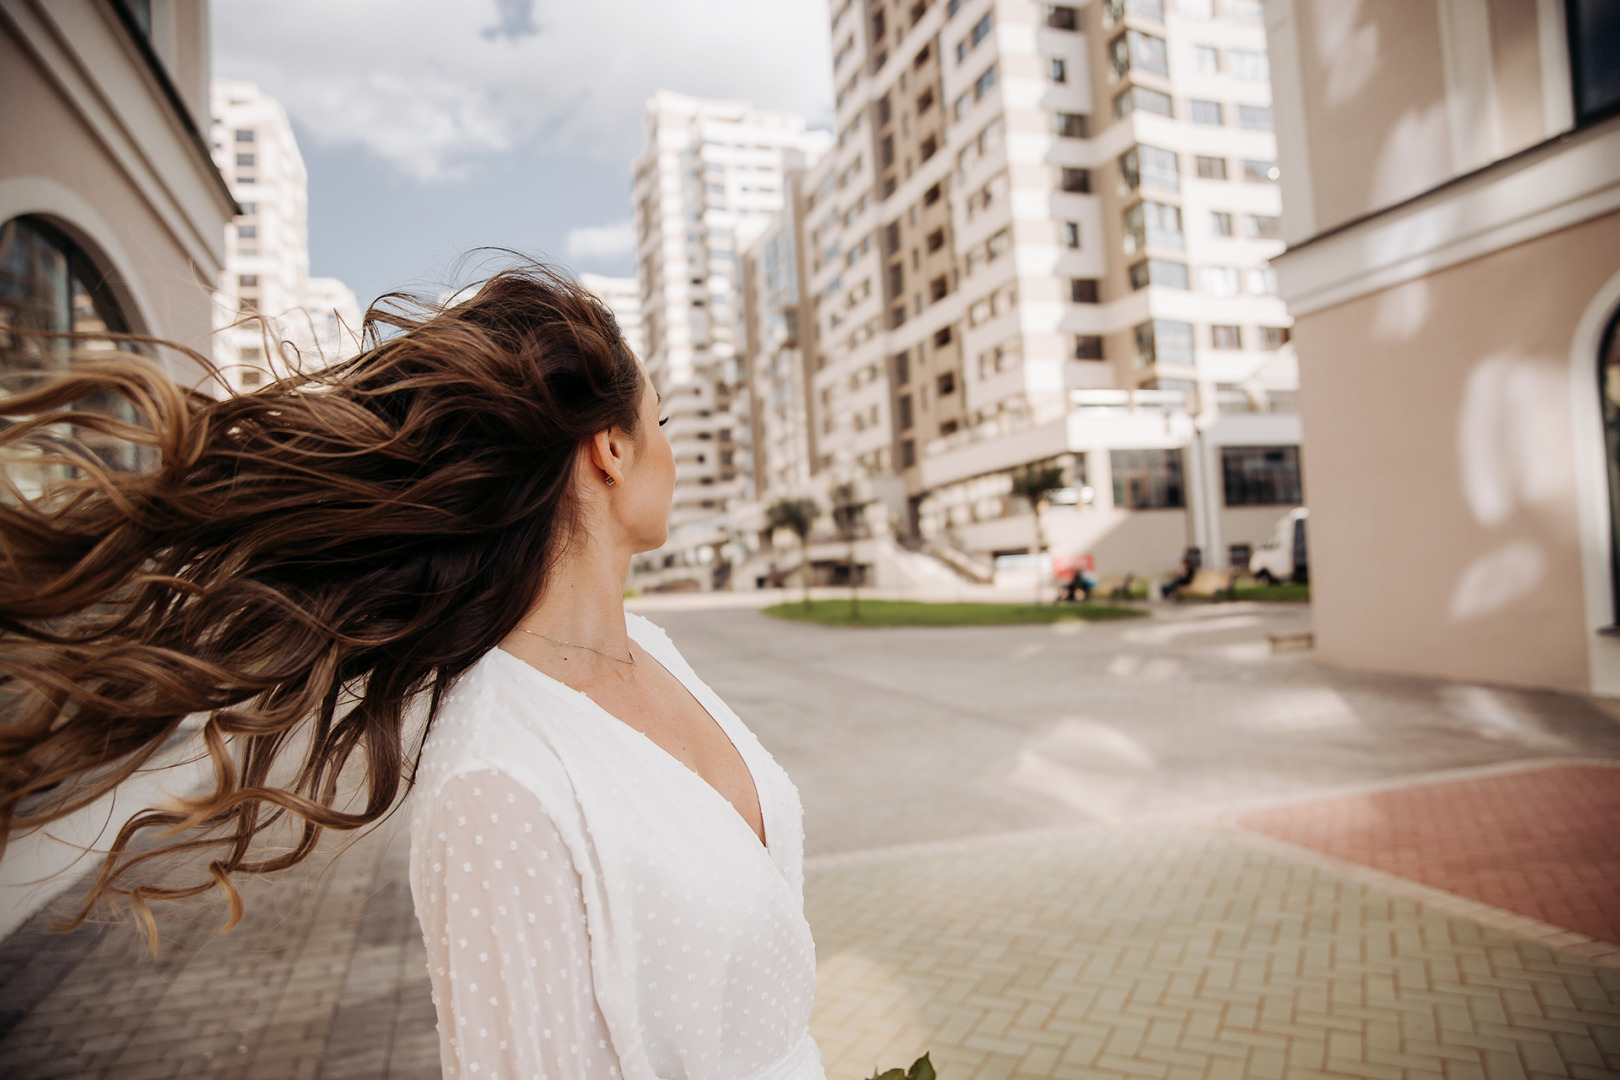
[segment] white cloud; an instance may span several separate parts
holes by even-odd
[[[568,232],[566,240],[567,256],[572,259],[612,258],[632,251],[635,245],[634,219],[627,219],[604,226],[575,228]]]
[[[831,114],[828,14],[825,0],[551,0],[530,6],[502,0],[479,4],[418,0],[285,0],[272,8],[248,0],[215,0],[215,73],[257,82],[323,144],[364,146],[419,181],[455,180],[486,159],[536,137],[551,146],[627,162],[640,148],[642,106],[656,89],[751,101],[759,107],[798,112],[825,126]]]

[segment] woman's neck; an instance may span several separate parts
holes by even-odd
[[[619,656],[629,655],[623,596],[630,556],[601,543],[587,540],[569,545],[549,573],[545,592],[519,625],[530,633]]]

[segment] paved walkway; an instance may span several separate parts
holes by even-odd
[[[833,1077],[852,1078],[906,1063],[926,1049],[944,1078],[1001,1080],[1011,1077],[1150,1077],[1185,1080],[1247,1077],[1425,1079],[1620,1076],[1620,968],[1575,957],[1228,834],[1162,826],[1127,826],[1038,839],[1010,839],[817,867],[807,902],[820,957],[815,1029]]]
[[[1307,611],[1231,605],[1172,612],[1147,624],[978,630],[843,631],[770,622],[750,611],[687,610],[655,616],[795,777],[806,800],[810,841],[806,900],[821,963],[814,1027],[835,1080],[855,1080],[930,1051],[945,1080],[1101,1076],[1620,1077],[1620,983],[1609,902],[1620,817],[1619,769],[1620,727],[1609,705],[1580,699],[1337,673],[1265,649],[1265,634],[1305,626]],[[197,907],[166,919],[164,953],[153,961],[126,926],[53,937],[39,917],[0,944],[0,1077],[436,1077],[436,1038],[396,821],[337,858],[246,887],[247,918],[230,936],[215,938],[218,910]],[[1529,866],[1510,891],[1486,894],[1490,873]]]
[[[1620,949],[1620,768],[1615,765],[1567,765],[1530,769],[1307,803],[1246,816],[1244,826],[1306,847],[1577,932]]]

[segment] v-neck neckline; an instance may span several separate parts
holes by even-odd
[[[628,733],[631,742],[642,744],[689,776],[720,801],[733,818],[743,826],[751,842],[775,865],[776,861],[771,845],[776,837],[775,827],[767,818],[766,799],[753,764],[733,733],[691,685],[658,657],[636,637],[627,619],[627,632],[633,642],[683,688],[732,746],[744,766],[755,794],[765,838],[763,842],[736,805],[702,775],[655,741],[649,735],[613,714],[588,694],[566,684],[519,657],[497,646],[492,652],[498,652],[537,677],[549,688],[558,689],[583,699],[588,706],[614,727]]]

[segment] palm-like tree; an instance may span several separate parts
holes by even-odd
[[[766,509],[767,522],[773,531],[782,528],[790,529],[799,539],[801,557],[800,573],[803,592],[803,601],[806,607],[810,603],[809,593],[810,569],[807,542],[815,521],[822,512],[815,500],[807,498],[781,498]]]
[[[1034,512],[1034,544],[1032,550],[1035,565],[1036,603],[1040,604],[1042,584],[1039,559],[1045,548],[1045,540],[1043,526],[1043,510],[1053,492],[1064,487],[1062,468],[1054,464],[1031,462],[1012,475],[1012,494],[1028,500]]]
[[[858,618],[858,583],[855,546],[867,501],[861,498],[854,482],[838,484],[831,492],[832,512],[835,527],[839,535],[848,545],[847,566],[851,589],[850,600],[850,614],[852,621]]]

